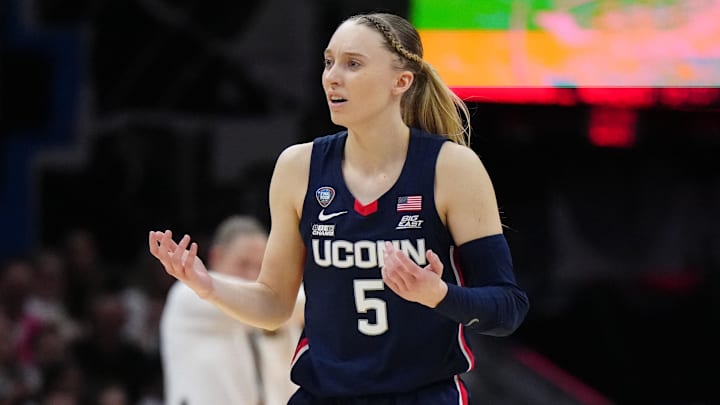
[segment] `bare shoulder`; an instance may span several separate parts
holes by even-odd
[[[476,177],[474,176],[487,177],[487,172],[479,157],[475,151],[469,147],[451,142],[445,142],[442,147],[438,157],[437,165],[438,177],[451,180],[468,180],[467,176]],[[464,179],[455,179],[455,176],[464,176]]]
[[[449,142],[445,142],[438,157],[436,172],[436,192],[435,196],[438,213],[449,228],[457,244],[491,234],[502,232],[494,188],[489,175],[478,154],[469,147]]]
[[[284,180],[297,181],[308,176],[309,172],[312,148],[312,142],[296,144],[287,147],[281,152],[276,162],[273,177],[273,181],[286,181]]]
[[[281,152],[276,162],[270,186],[271,205],[275,201],[283,201],[290,202],[298,214],[301,212],[304,197],[308,182],[312,149],[312,142],[290,145]]]
[[[288,146],[281,152],[277,160],[276,166],[287,167],[291,169],[301,169],[307,167],[309,170],[309,167],[312,149],[312,142],[308,142],[304,143],[301,143]]]

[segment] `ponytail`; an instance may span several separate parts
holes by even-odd
[[[412,86],[403,96],[401,103],[403,121],[409,126],[419,128],[427,132],[444,136],[456,143],[469,146],[471,134],[469,110],[466,105],[443,81],[435,69],[427,62],[422,59],[422,46],[418,32],[407,20],[394,14],[379,13],[355,15],[349,19],[376,29],[385,37],[388,49],[401,57],[401,68],[413,71],[414,79]]]
[[[435,69],[425,61],[421,61],[421,72],[415,75],[416,82],[404,97],[402,106],[403,118],[408,125],[420,128],[428,132],[445,136],[454,142],[463,145],[469,146],[471,133],[469,111],[466,105],[443,81]]]

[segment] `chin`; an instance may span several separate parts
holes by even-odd
[[[331,113],[330,118],[331,118],[331,122],[336,125],[347,128],[347,120],[344,120],[336,115]]]

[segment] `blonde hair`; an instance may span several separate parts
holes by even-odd
[[[401,102],[403,120],[409,126],[419,128],[428,132],[444,136],[457,143],[470,146],[470,115],[466,104],[444,83],[436,70],[423,59],[423,48],[419,34],[409,21],[397,15],[385,13],[356,14],[347,19],[375,29],[383,35],[388,49],[400,56],[400,68],[411,71],[414,75],[414,80],[410,89],[405,93]]]
[[[267,231],[260,221],[253,217],[242,215],[232,215],[221,222],[218,226],[213,236],[212,243],[215,246],[225,246],[232,242],[239,236],[251,236],[258,235],[267,236]]]

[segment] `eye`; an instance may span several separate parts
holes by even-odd
[[[328,68],[332,66],[333,62],[332,60],[328,58],[324,58],[323,61],[323,66],[326,68]]]
[[[354,60],[350,60],[348,63],[348,66],[352,68],[355,68],[360,67],[360,63],[358,61]]]

